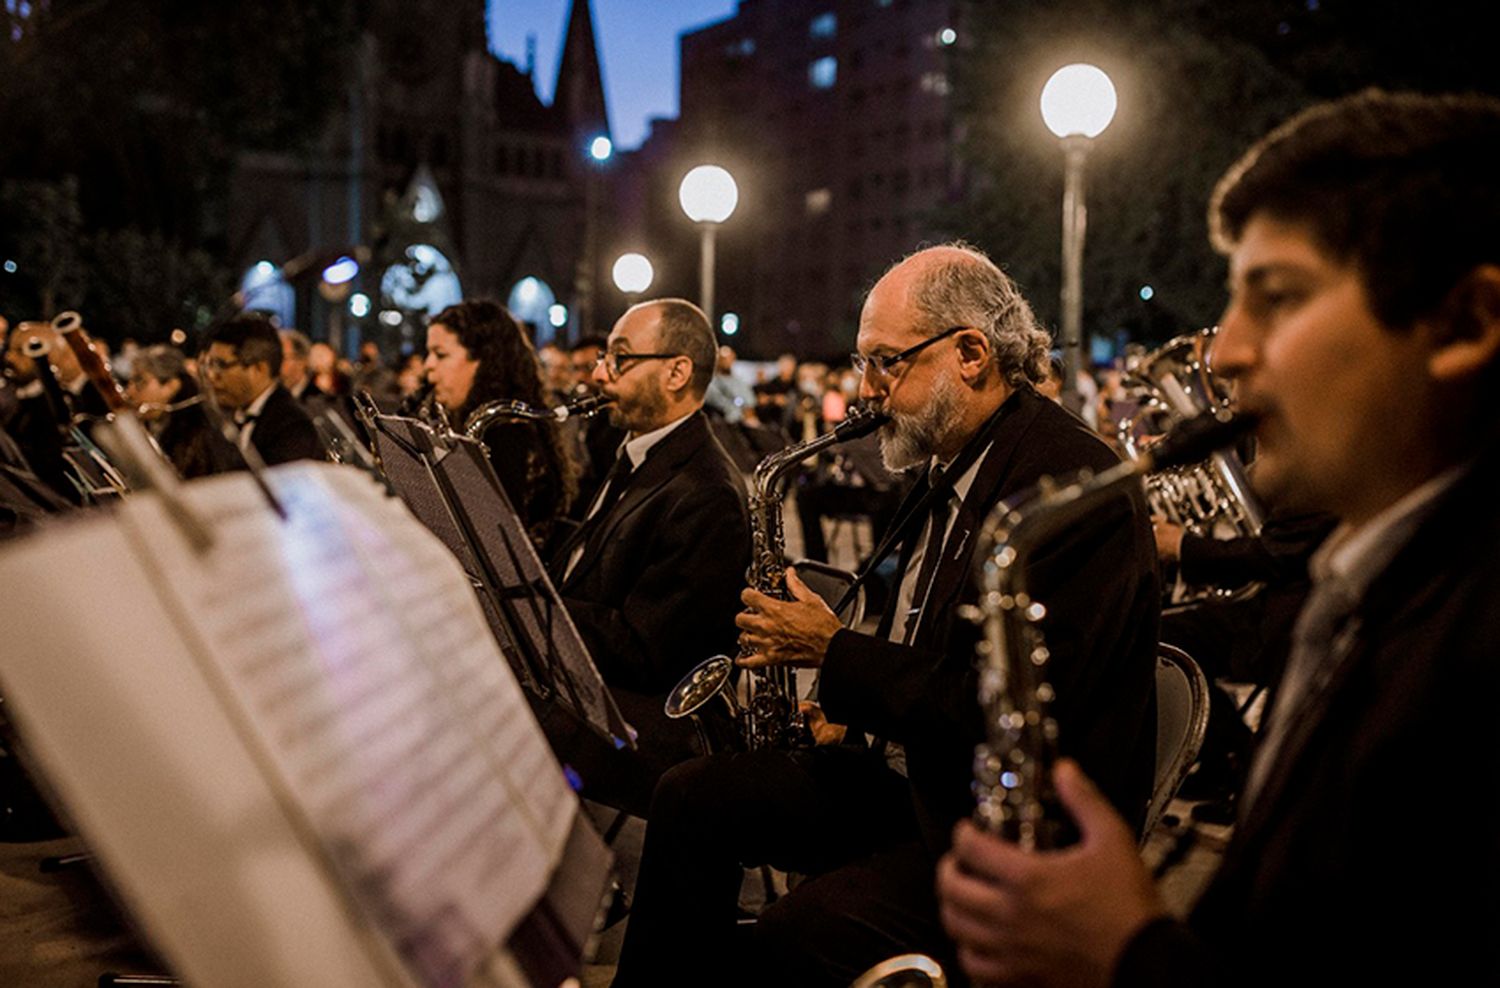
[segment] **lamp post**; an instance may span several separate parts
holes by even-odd
[[[738,201],[738,190],[733,178],[725,169],[714,165],[700,165],[689,171],[679,187],[679,201],[686,215],[701,227],[700,276],[700,305],[712,324],[714,300],[715,236],[717,227],[733,213]]]
[[[322,270],[317,289],[322,298],[330,304],[329,342],[336,353],[345,354],[344,323],[343,312],[345,303],[354,287],[354,281],[360,272],[360,262],[355,256],[341,255]]]
[[[584,195],[584,242],[575,273],[575,293],[577,300],[579,334],[593,333],[595,299],[595,278],[598,265],[598,189],[600,174],[610,161],[614,152],[613,143],[607,135],[600,134],[590,139],[586,151],[586,166]]]
[[[615,259],[611,273],[614,284],[627,298],[633,304],[636,299],[649,288],[654,279],[654,269],[650,260],[642,254],[634,252],[628,252]]]
[[[1041,111],[1045,124],[1062,142],[1066,162],[1063,208],[1062,249],[1063,277],[1061,295],[1064,360],[1063,392],[1070,403],[1077,404],[1077,374],[1081,364],[1082,306],[1082,260],[1086,226],[1084,167],[1091,140],[1110,124],[1117,106],[1116,92],[1108,76],[1094,65],[1070,64],[1056,71],[1048,80],[1041,95]]]

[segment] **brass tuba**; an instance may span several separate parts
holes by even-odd
[[[781,665],[750,674],[743,705],[736,699],[733,675],[736,661],[725,654],[709,658],[690,671],[670,693],[665,705],[666,716],[676,719],[692,715],[717,695],[723,698],[738,726],[743,745],[749,750],[794,746],[809,740],[795,692],[795,670]],[[786,599],[784,576],[786,565],[782,510],[786,479],[801,462],[834,445],[868,435],[886,423],[887,415],[860,407],[830,431],[811,440],[792,445],[763,459],[754,472],[749,502],[752,537],[752,560],[745,579],[752,588],[771,596]]]
[[[1220,381],[1211,373],[1207,356],[1218,328],[1212,326],[1197,333],[1181,336],[1140,359],[1131,370],[1125,384],[1141,403],[1135,415],[1118,423],[1118,438],[1127,458],[1140,455],[1142,444],[1141,433],[1161,434],[1173,425],[1209,411],[1224,419],[1230,415],[1230,401]],[[1162,517],[1196,536],[1221,538],[1258,536],[1265,520],[1263,510],[1250,488],[1243,463],[1233,449],[1220,449],[1203,462],[1155,471],[1146,477],[1146,492],[1152,515]],[[1187,585],[1179,578],[1169,592],[1168,606],[1178,608],[1250,596],[1259,589],[1258,583],[1231,589]]]

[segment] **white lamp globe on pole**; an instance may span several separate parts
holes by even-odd
[[[1075,62],[1058,70],[1048,79],[1041,96],[1041,111],[1045,124],[1059,139],[1073,136],[1096,137],[1112,122],[1118,104],[1116,91],[1109,77],[1099,67]]]
[[[714,297],[715,229],[733,214],[738,202],[738,188],[732,176],[723,168],[715,165],[700,165],[689,171],[679,186],[679,201],[686,215],[701,227],[700,284],[700,304],[712,325]]]
[[[1116,91],[1109,77],[1096,66],[1077,63],[1061,67],[1048,79],[1041,96],[1041,112],[1046,126],[1062,140],[1066,163],[1063,210],[1061,318],[1064,356],[1063,390],[1065,405],[1076,406],[1078,393],[1077,377],[1081,362],[1082,338],[1082,260],[1086,226],[1084,167],[1091,140],[1104,131],[1114,117],[1118,104]]]
[[[628,296],[636,296],[646,291],[654,279],[654,269],[649,259],[640,253],[628,252],[617,258],[612,267],[612,278],[617,288]]]

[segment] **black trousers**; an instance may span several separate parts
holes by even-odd
[[[715,983],[846,986],[868,967],[892,955],[917,950],[944,957],[951,949],[941,931],[933,886],[935,862],[919,838],[906,781],[869,749],[840,746],[807,750],[715,755],[686,762],[667,772],[655,791],[633,903],[614,985],[620,988],[713,978]],[[766,910],[749,933],[737,929],[737,900],[744,867],[765,864],[811,876]]]

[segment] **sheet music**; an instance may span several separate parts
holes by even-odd
[[[539,897],[561,853],[576,804],[452,557],[369,479],[352,471],[309,464],[275,470],[269,476],[290,517],[278,521],[243,478],[218,478],[188,487],[184,493],[214,526],[215,545],[200,557],[172,537],[159,501],[133,498],[123,513],[161,574],[163,589],[203,643],[285,789],[290,793],[368,921],[382,931],[422,985],[460,985]]]

